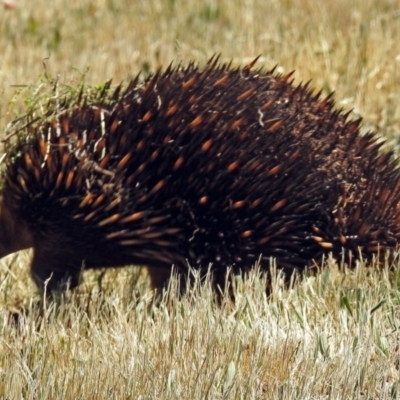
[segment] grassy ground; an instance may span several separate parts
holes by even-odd
[[[399,279],[397,274],[360,265],[355,271],[339,270],[333,261],[316,277],[306,278],[289,289],[282,288],[278,279],[274,284],[271,297],[265,298],[263,278],[256,273],[236,284],[236,303],[226,300],[220,307],[214,303],[209,285],[198,287],[180,300],[176,300],[174,285],[158,306],[153,305],[145,279],[133,269],[109,272],[105,275],[86,273],[84,284],[56,310],[54,304],[47,304],[44,317],[37,309],[38,296],[27,273],[30,254],[26,252],[0,261],[0,399],[98,398],[185,399],[271,398],[284,399],[400,399],[400,345],[399,341],[400,311]],[[88,83],[98,84],[112,77],[116,83],[137,74],[139,70],[150,71],[176,60],[195,60],[201,65],[215,53],[222,53],[221,58],[242,65],[261,53],[259,65],[287,72],[296,69],[297,82],[312,79],[315,87],[328,93],[335,89],[338,107],[352,108],[354,116],[363,116],[365,129],[376,129],[387,138],[387,146],[397,151],[400,141],[400,6],[395,0],[251,0],[235,1],[159,0],[137,1],[109,0],[66,0],[42,1],[15,0],[17,7],[0,11],[0,130],[30,105],[26,103],[45,74],[67,83],[84,77]]]

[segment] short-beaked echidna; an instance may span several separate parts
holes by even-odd
[[[282,76],[272,71],[252,70],[253,65],[236,69],[212,59],[204,69],[194,65],[171,67],[140,82],[136,79],[123,90],[119,87],[114,93],[91,101],[82,99],[58,112],[49,120],[31,124],[7,157],[1,203],[0,240],[0,256],[33,246],[32,275],[40,287],[48,277],[50,290],[69,278],[72,286],[77,285],[80,269],[132,264],[150,266],[153,280],[158,286],[173,265],[179,273],[187,274],[188,264],[194,268],[211,268],[217,276],[225,273],[227,265],[235,271],[248,269],[259,259],[263,268],[269,268],[270,258],[276,258],[277,266],[290,273],[320,260],[324,254],[331,252],[336,257],[369,257],[396,249],[400,233],[400,176],[396,161],[390,152],[382,153],[375,133],[360,134],[360,122],[348,120],[348,115],[335,109],[331,97],[323,98],[304,85],[294,85],[289,75]]]

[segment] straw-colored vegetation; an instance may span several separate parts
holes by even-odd
[[[28,275],[29,251],[3,259],[0,264],[0,398],[9,399],[204,399],[258,398],[297,399],[400,399],[400,304],[398,266],[391,272],[362,264],[354,271],[343,270],[329,259],[323,271],[315,277],[306,277],[289,288],[282,287],[279,280],[274,281],[270,298],[265,295],[265,278],[258,273],[234,281],[236,302],[225,299],[220,306],[212,300],[213,295],[209,285],[198,285],[178,300],[174,283],[159,304],[154,304],[144,273],[132,268],[102,273],[85,272],[83,285],[57,306],[48,303],[40,310],[39,296]],[[397,149],[400,138],[400,4],[394,0],[207,0],[148,0],[144,1],[102,0],[63,0],[45,1],[14,0],[17,7],[0,9],[0,129],[3,133],[8,123],[26,111],[47,76],[69,85],[82,81],[97,85],[111,78],[116,82],[136,75],[139,70],[152,71],[175,60],[204,62],[215,53],[221,53],[221,59],[243,65],[261,53],[259,65],[284,71],[296,70],[296,82],[313,80],[313,85],[327,93],[335,89],[338,107],[353,108],[353,116],[363,116],[365,128],[377,130],[388,139],[386,146]]]

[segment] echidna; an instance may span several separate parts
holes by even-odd
[[[171,67],[140,82],[135,78],[124,91],[120,87],[111,95],[102,95],[97,100],[78,101],[58,111],[51,120],[32,123],[7,155],[1,203],[0,240],[0,257],[24,248],[33,247],[32,276],[41,288],[48,278],[51,290],[67,280],[75,287],[81,269],[132,264],[149,266],[153,280],[158,287],[173,265],[179,273],[186,274],[188,267],[207,269],[210,265],[216,276],[224,275],[228,265],[235,271],[249,269],[258,259],[266,269],[272,257],[287,274],[311,265],[329,251],[336,257],[369,257],[396,249],[400,234],[400,173],[392,153],[381,153],[376,133],[360,134],[360,121],[348,121],[348,114],[334,109],[333,99],[312,92],[307,85],[294,85],[290,75],[282,76],[273,71],[253,70],[253,65],[235,69],[213,58],[203,69],[194,65]]]

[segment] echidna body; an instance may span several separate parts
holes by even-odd
[[[207,269],[210,265],[217,276],[225,273],[227,265],[237,271],[249,268],[258,260],[267,269],[271,258],[276,258],[278,266],[289,273],[319,261],[325,253],[332,252],[334,256],[368,257],[396,249],[400,233],[400,173],[391,153],[380,154],[375,133],[360,135],[360,121],[347,121],[347,114],[336,110],[330,97],[322,99],[305,85],[294,86],[289,75],[281,76],[271,71],[254,71],[249,67],[235,69],[212,60],[204,69],[192,65],[167,69],[140,83],[135,79],[123,93],[120,88],[111,96],[104,95],[95,101],[80,101],[55,114],[50,121],[32,124],[7,157],[0,218],[0,256],[33,246],[32,275],[40,287],[49,278],[50,290],[69,278],[72,286],[77,285],[80,269],[133,264],[151,266],[153,280],[157,283],[174,267],[184,275],[189,267]]]

